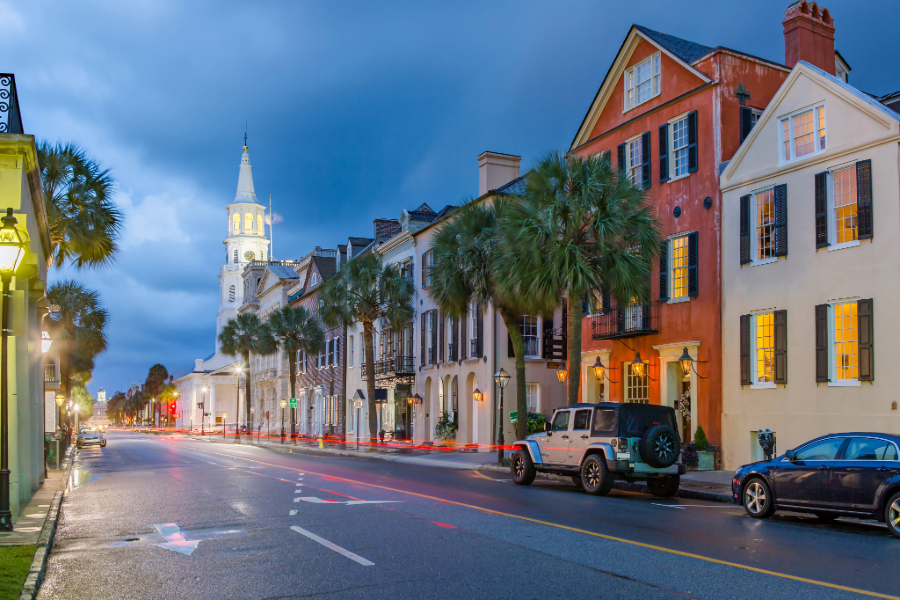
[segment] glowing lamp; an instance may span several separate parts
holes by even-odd
[[[604,376],[604,372],[605,368],[599,356],[598,355],[592,368],[593,372],[597,381],[602,381]]]
[[[568,371],[563,368],[561,368],[556,371],[556,375],[560,383],[564,383],[566,380],[568,375]]]
[[[633,374],[639,377],[644,375],[646,363],[644,363],[641,359],[639,352],[636,352],[634,360],[631,364]]]
[[[415,404],[422,404],[423,402],[423,398],[417,393],[412,396],[412,400],[413,399]]]
[[[62,393],[58,393],[55,397],[55,401],[57,405],[60,409],[65,401],[65,397]]]
[[[686,347],[684,347],[683,352],[679,360],[684,375],[689,375],[691,367],[693,360],[691,356],[690,356]]]
[[[47,353],[50,349],[52,342],[48,332],[42,332],[42,344],[41,348],[43,354]]]
[[[473,397],[475,401],[479,402],[483,401],[483,394],[480,389],[476,387],[473,391]]]
[[[285,400],[281,400],[280,403],[280,405],[282,409],[286,408],[287,404],[287,401]]]
[[[509,383],[510,377],[509,373],[505,371],[502,367],[498,372],[494,374],[494,378],[496,383],[501,389],[505,389]]]
[[[25,250],[25,242],[16,227],[17,223],[17,219],[13,216],[13,209],[8,207],[6,216],[2,217],[2,227],[0,227],[0,270],[9,273],[14,273],[18,268],[24,256]]]

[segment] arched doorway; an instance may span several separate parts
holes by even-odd
[[[424,396],[421,407],[417,407],[417,409],[424,413],[422,422],[423,424],[423,430],[419,435],[421,440],[428,441],[433,440],[430,415],[433,410],[431,389],[432,387],[432,381],[431,377],[428,377],[425,383]]]

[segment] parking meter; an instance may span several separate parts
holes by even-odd
[[[775,454],[776,441],[775,434],[771,429],[767,428],[758,430],[758,442],[762,450],[766,460],[771,460]]]

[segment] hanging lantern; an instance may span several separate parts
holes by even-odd
[[[473,396],[474,400],[478,402],[482,402],[483,398],[483,394],[480,389],[476,387],[473,391]]]
[[[605,368],[599,356],[598,355],[592,368],[597,381],[602,381],[604,376],[604,372]]]
[[[634,360],[631,364],[632,372],[635,375],[640,377],[645,374],[645,370],[646,364],[641,360],[640,353],[636,351]]]
[[[683,348],[683,353],[679,359],[683,373],[686,377],[690,373],[691,367],[693,360],[691,356],[690,356],[686,347]]]
[[[568,371],[563,368],[559,368],[556,372],[557,377],[560,383],[564,383],[565,382],[568,375]]]

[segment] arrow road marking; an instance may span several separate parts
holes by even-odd
[[[372,501],[356,500],[346,501],[326,500],[316,497],[304,497],[295,497],[293,501],[296,503],[302,500],[306,502],[320,504],[336,504],[349,505],[370,504],[399,503],[403,501]]]
[[[155,544],[159,547],[181,553],[187,556],[191,556],[192,552],[197,548],[200,540],[190,541],[185,540],[177,524],[173,523],[163,524],[151,525],[157,530],[160,535],[166,539],[167,543],[163,544]]]
[[[362,557],[316,535],[298,526],[292,526],[289,528],[295,531],[348,558],[364,566],[374,566],[374,563]]]

